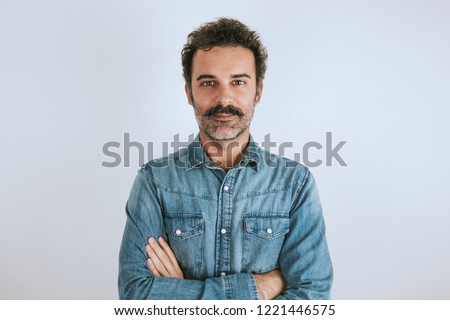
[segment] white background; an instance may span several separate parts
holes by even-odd
[[[252,127],[255,140],[261,142],[268,132],[274,142],[293,142],[291,153],[299,152],[307,141],[316,141],[324,145],[326,132],[333,132],[334,145],[341,140],[348,141],[340,153],[349,167],[323,165],[312,169],[320,190],[327,227],[328,241],[335,271],[335,281],[331,296],[335,299],[450,299],[450,221],[448,124],[450,113],[450,3],[444,0],[386,1],[136,1],[85,0],[71,1],[0,1],[0,126],[1,142],[0,175],[1,212],[0,223],[0,299],[117,299],[118,252],[125,220],[124,206],[138,167],[137,149],[132,149],[131,167],[104,168],[101,161],[112,161],[101,152],[107,141],[123,142],[123,134],[128,132],[134,141],[155,143],[155,156],[161,153],[161,143],[179,133],[182,140],[197,130],[194,115],[184,96],[180,51],[189,32],[202,23],[220,16],[236,17],[259,32],[269,51],[269,61],[262,102],[258,105]],[[312,160],[324,158],[324,150],[311,152]]]

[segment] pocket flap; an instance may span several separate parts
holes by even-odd
[[[274,239],[283,235],[289,232],[290,220],[288,217],[279,215],[273,216],[255,216],[244,216],[245,229],[248,233],[257,235],[265,239]]]
[[[198,235],[203,234],[204,230],[204,225],[203,216],[200,214],[166,214],[165,217],[166,231],[168,236],[176,240],[182,240]]]

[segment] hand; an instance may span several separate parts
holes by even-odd
[[[154,276],[160,276],[165,277],[178,278],[183,279],[184,277],[183,273],[176,259],[175,255],[166,241],[161,237],[158,238],[158,242],[156,242],[154,238],[150,237],[146,246],[146,251],[148,256],[147,263],[150,270]]]
[[[254,275],[258,292],[258,300],[269,300],[274,298],[281,294],[284,290],[286,285],[286,281],[283,275],[278,268],[269,272],[262,274],[256,274]]]

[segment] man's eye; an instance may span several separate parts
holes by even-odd
[[[243,85],[246,83],[244,80],[235,80],[234,79],[233,84],[238,86]]]
[[[215,85],[214,84],[214,82],[212,81],[206,81],[201,84],[203,87],[207,87]]]

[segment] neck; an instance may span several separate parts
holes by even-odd
[[[221,168],[226,172],[236,165],[241,161],[244,154],[249,141],[249,132],[250,131],[246,130],[239,136],[232,140],[220,140],[218,141],[211,138],[202,132],[200,132],[200,142],[202,146],[209,158],[213,163]]]

